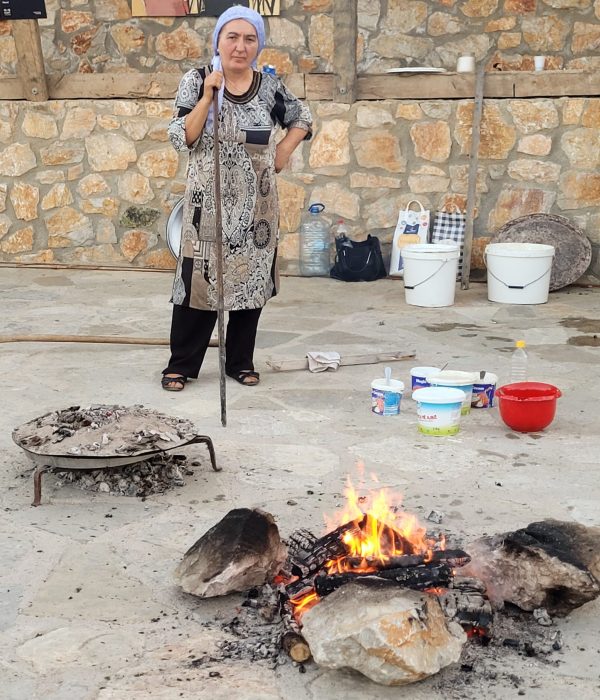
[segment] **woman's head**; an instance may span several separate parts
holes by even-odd
[[[250,65],[255,66],[258,55],[265,45],[265,32],[263,19],[256,11],[240,6],[234,6],[225,11],[218,19],[213,35],[213,48],[215,55],[219,55],[224,68],[243,68]]]

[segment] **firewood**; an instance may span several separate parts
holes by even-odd
[[[387,561],[382,562],[378,559],[365,559],[358,557],[349,557],[346,561],[351,568],[358,568],[362,566],[368,566],[373,567],[379,570],[414,567],[419,565],[437,562],[446,562],[454,567],[460,567],[470,562],[470,558],[468,554],[461,550],[437,550],[425,555],[405,555],[390,557]]]
[[[308,661],[311,657],[311,653],[309,645],[301,635],[294,632],[287,632],[282,635],[281,641],[281,645],[283,649],[290,657],[294,662],[302,663]]]

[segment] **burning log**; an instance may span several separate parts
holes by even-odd
[[[309,646],[305,639],[301,634],[300,627],[294,616],[291,604],[288,600],[282,602],[281,609],[281,614],[284,630],[280,640],[281,646],[286,653],[295,661],[299,663],[305,662],[311,658],[311,651]]]
[[[348,533],[358,536],[361,526],[366,521],[366,516],[359,522],[352,521],[344,524],[322,537],[316,540],[307,556],[300,558],[291,557],[291,573],[300,578],[304,578],[322,569],[327,561],[332,560],[347,553],[346,547],[343,540],[343,536]]]
[[[442,564],[394,569],[387,569],[369,573],[350,572],[328,575],[317,576],[314,581],[314,588],[319,597],[324,597],[332,593],[345,584],[365,578],[378,578],[394,582],[404,587],[422,590],[448,585],[452,576],[452,568],[447,564]]]
[[[417,555],[413,554],[390,557],[384,562],[367,558],[349,557],[343,561],[351,568],[372,568],[380,570],[408,568],[431,563],[444,562],[454,567],[460,567],[470,562],[470,556],[465,552],[461,550],[435,550],[423,555]]]

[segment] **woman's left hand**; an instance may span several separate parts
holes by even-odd
[[[291,154],[286,144],[282,140],[276,147],[274,164],[276,173],[280,173],[284,169],[288,162]]]

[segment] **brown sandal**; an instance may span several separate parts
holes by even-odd
[[[163,375],[161,381],[161,385],[164,390],[177,392],[183,390],[185,385],[187,381],[186,377],[182,375],[172,376]],[[176,386],[169,386],[173,384]]]

